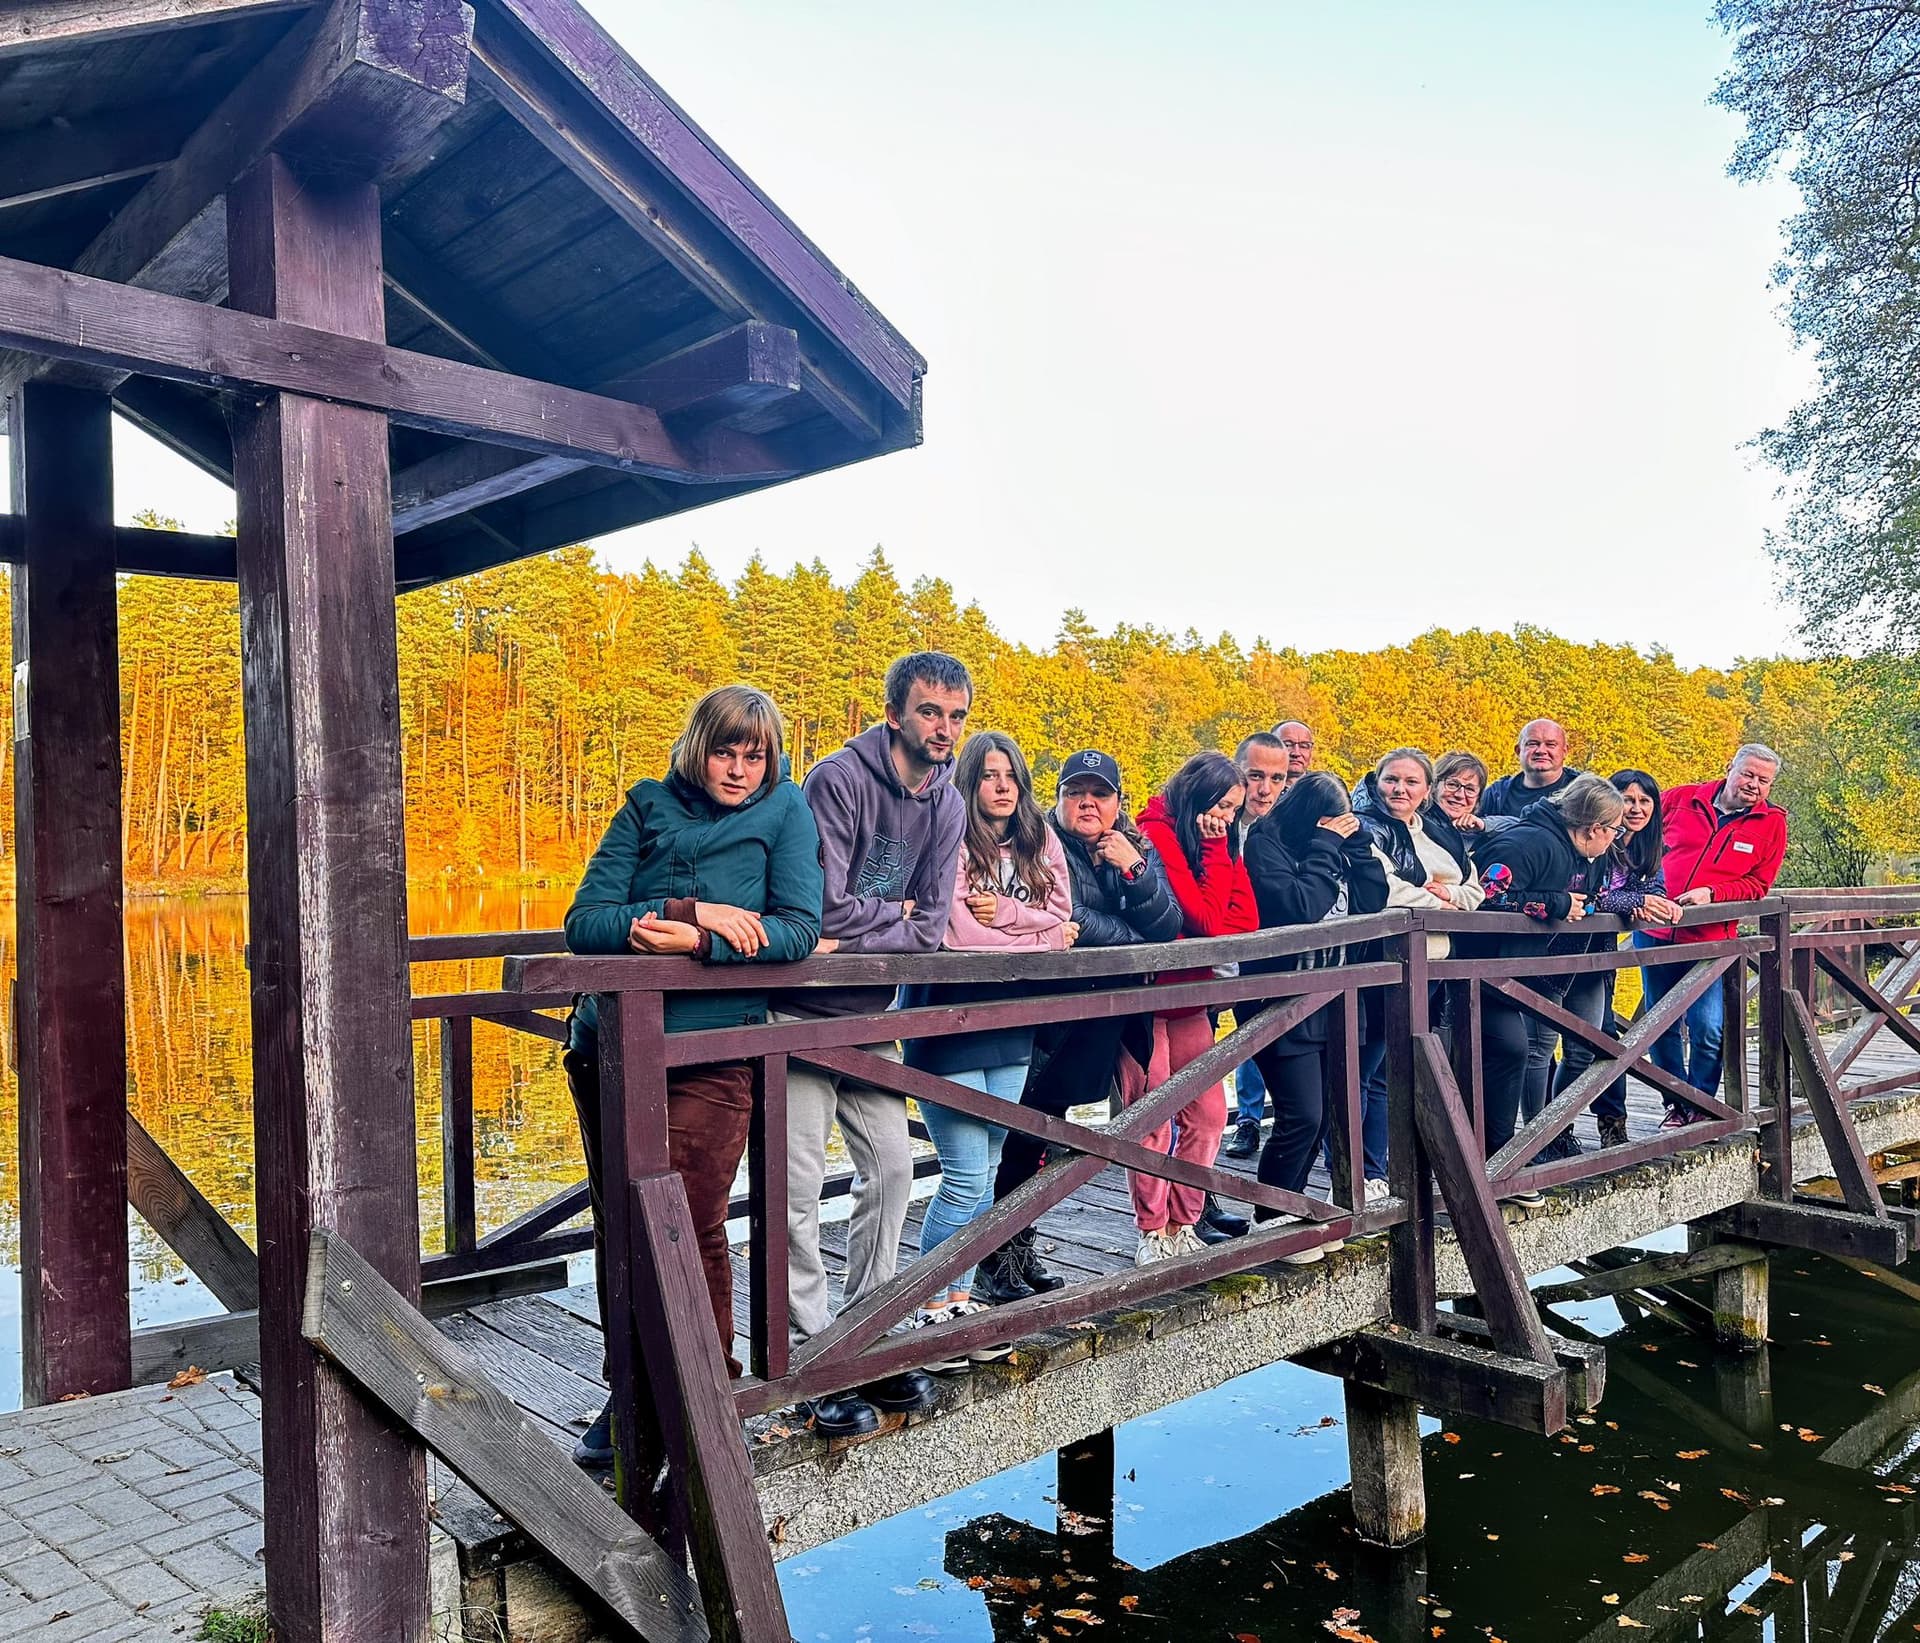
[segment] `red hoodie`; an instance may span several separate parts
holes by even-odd
[[[1226,838],[1202,840],[1204,879],[1196,877],[1184,854],[1163,797],[1155,795],[1137,817],[1137,824],[1161,857],[1173,896],[1183,913],[1183,937],[1204,938],[1249,933],[1259,928],[1258,908],[1244,860],[1230,853]],[[1211,973],[1207,968],[1161,973],[1159,983],[1170,984],[1206,979]]]
[[[1685,890],[1710,887],[1715,903],[1760,899],[1770,893],[1784,857],[1787,839],[1787,813],[1781,808],[1765,801],[1746,812],[1723,816],[1713,803],[1724,783],[1718,780],[1666,789],[1662,799],[1664,841],[1663,870],[1667,895],[1677,899]],[[1738,926],[1728,923],[1648,931],[1654,939],[1691,943],[1732,937]]]

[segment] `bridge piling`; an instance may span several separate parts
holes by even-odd
[[[1376,1389],[1356,1380],[1344,1381],[1354,1519],[1360,1539],[1378,1547],[1404,1548],[1424,1538],[1426,1524],[1426,1502],[1419,1429],[1419,1402]]]

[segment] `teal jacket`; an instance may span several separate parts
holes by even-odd
[[[693,922],[693,900],[733,904],[761,914],[770,941],[751,961],[721,937],[703,932],[698,961],[715,965],[797,961],[811,953],[819,937],[823,882],[817,826],[799,787],[787,778],[731,810],[715,804],[705,792],[670,774],[665,780],[645,780],[633,786],[590,860],[564,922],[568,950],[577,954],[626,954],[632,921],[647,913]],[[703,991],[668,995],[665,1020],[669,1032],[759,1023],[767,1017],[764,991]],[[594,999],[582,997],[574,1016],[574,1048],[585,1050],[598,1025]]]

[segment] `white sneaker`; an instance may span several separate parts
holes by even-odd
[[[988,1363],[1003,1359],[1011,1355],[1013,1348],[1011,1342],[970,1348],[965,1355],[974,1363]],[[986,1304],[969,1300],[951,1302],[942,1310],[946,1315],[954,1318],[975,1316],[991,1310]]]
[[[1174,1252],[1169,1239],[1165,1232],[1158,1230],[1140,1232],[1134,1259],[1136,1267],[1143,1267],[1169,1258]]]
[[[1387,1181],[1380,1178],[1367,1178],[1364,1184],[1364,1204],[1371,1205],[1389,1197],[1390,1189]]]
[[[1329,1244],[1315,1246],[1279,1255],[1277,1259],[1286,1264],[1301,1266],[1316,1264],[1324,1260],[1327,1250],[1343,1247],[1343,1242],[1337,1241]],[[1304,1224],[1303,1218],[1283,1213],[1274,1220],[1282,1224]]]
[[[947,1374],[967,1371],[971,1366],[971,1357],[962,1351],[947,1356],[923,1360],[920,1367],[928,1373]],[[933,1309],[924,1309],[917,1314],[912,1326],[917,1330],[948,1321],[959,1315],[955,1304],[949,1303]]]
[[[1171,1256],[1179,1257],[1203,1253],[1208,1247],[1201,1242],[1193,1226],[1169,1223],[1165,1234],[1171,1246]]]

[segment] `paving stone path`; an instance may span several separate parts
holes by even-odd
[[[0,1637],[32,1643],[168,1643],[198,1636],[207,1609],[256,1599],[264,1590],[263,1510],[258,1399],[228,1374],[178,1388],[152,1387],[19,1412],[0,1419]]]

